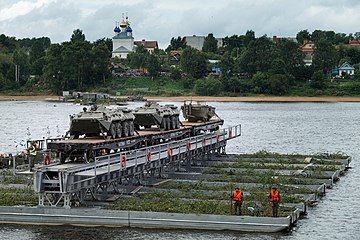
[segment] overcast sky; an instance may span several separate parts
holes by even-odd
[[[360,32],[360,0],[244,0],[127,0],[0,0],[0,33],[20,39],[46,36],[50,38],[53,43],[68,41],[74,29],[81,29],[85,35],[87,40],[92,41],[103,38],[112,38],[114,34],[115,21],[121,21],[122,13],[128,13],[135,40],[158,40],[160,48],[166,48],[172,37],[191,35],[206,35],[211,32],[217,37],[221,37],[244,34],[248,30],[254,30],[257,37],[266,34],[270,36],[295,36],[298,31],[306,29],[310,32],[316,29],[327,30],[344,33],[351,33]]]

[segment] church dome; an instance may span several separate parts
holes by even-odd
[[[118,33],[122,31],[120,29],[117,25],[114,29],[114,32]]]
[[[121,29],[122,28],[126,28],[127,26],[127,25],[123,19],[121,23],[120,24]]]
[[[127,31],[125,32],[130,32],[131,34],[132,30],[132,27],[131,29],[130,24],[129,23],[125,30]]]

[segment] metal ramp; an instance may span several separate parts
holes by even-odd
[[[39,195],[39,206],[48,206],[57,207],[61,206],[67,208],[83,205],[86,199],[90,197],[95,200],[98,193],[115,192],[122,193],[126,192],[126,185],[131,181],[137,181],[140,185],[145,174],[160,177],[164,175],[165,168],[171,165],[200,165],[205,158],[213,154],[225,153],[226,144],[228,140],[241,136],[241,124],[228,128],[175,141],[171,141],[161,144],[128,151],[122,151],[107,155],[96,157],[94,162],[90,163],[78,163],[56,164],[37,169],[34,175],[34,184],[35,190]]]

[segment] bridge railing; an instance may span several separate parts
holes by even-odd
[[[210,145],[222,142],[241,136],[241,125],[234,126],[219,130],[215,132],[203,134],[177,141],[172,141],[153,146],[144,147],[136,150],[124,151],[96,157],[94,162],[81,169],[74,169],[75,172],[87,171],[93,169],[95,177],[98,173],[99,169],[102,169],[101,174],[103,174],[105,168],[109,172],[114,171],[114,166],[118,166],[116,170],[123,170],[129,167],[135,167],[139,165],[159,160],[163,158],[172,157]]]

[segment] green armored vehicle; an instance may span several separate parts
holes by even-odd
[[[188,120],[190,122],[195,122],[200,121],[205,122],[209,121],[212,117],[216,115],[215,111],[215,107],[199,102],[198,101],[194,103],[193,101],[184,101],[184,105],[182,106],[181,107],[184,118]]]
[[[179,128],[179,116],[180,112],[176,106],[171,104],[172,105],[160,105],[155,102],[146,102],[145,106],[136,108],[133,112],[135,116],[134,124],[136,129],[140,130],[140,127],[144,127],[146,129],[150,128],[155,125],[161,130],[170,130]]]
[[[130,109],[117,107],[113,109],[108,107],[102,106],[98,107],[94,105],[88,110],[85,106],[83,109],[84,111],[70,116],[71,122],[70,131],[70,138],[79,138],[80,135],[84,135],[87,137],[101,136],[115,138],[126,137],[134,135],[134,116]]]

